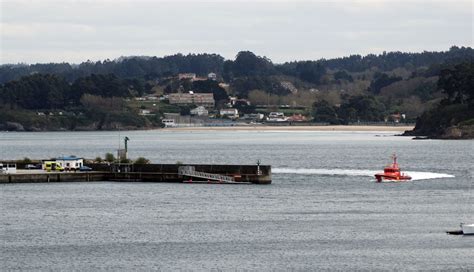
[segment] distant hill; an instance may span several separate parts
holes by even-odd
[[[303,80],[307,80],[311,82],[317,82],[317,77],[321,76],[321,68],[332,70],[344,70],[348,72],[361,72],[371,69],[376,69],[381,72],[391,71],[397,68],[403,68],[411,71],[417,68],[457,63],[474,58],[474,50],[469,47],[459,47],[453,46],[448,51],[415,53],[393,52],[384,53],[379,55],[370,54],[366,56],[356,55],[340,58],[288,62],[281,64],[273,64],[268,58],[255,58],[251,52],[240,52],[236,60],[225,60],[222,56],[215,54],[193,54],[185,55],[179,54],[163,57],[136,56],[126,57],[121,57],[115,60],[107,60],[94,62],[88,61],[78,65],[66,63],[26,64],[5,64],[0,66],[0,84],[25,76],[37,73],[59,75],[71,82],[80,77],[88,76],[92,74],[113,74],[122,78],[154,78],[167,76],[179,73],[195,73],[199,75],[206,75],[211,72],[224,75],[228,78],[245,75],[273,75],[278,74],[283,75],[296,76]]]
[[[179,54],[163,57],[141,56],[130,56],[95,62],[88,61],[80,64],[59,63],[39,64],[5,64],[0,66],[0,129],[52,130],[61,129],[111,129],[115,127],[140,128],[152,128],[160,125],[160,119],[165,112],[188,113],[192,104],[185,107],[173,106],[162,102],[155,108],[150,108],[146,105],[132,102],[140,96],[159,96],[179,92],[213,93],[216,105],[211,111],[226,107],[230,96],[248,100],[249,104],[234,105],[244,113],[267,113],[271,111],[283,111],[287,114],[302,114],[309,120],[322,123],[343,124],[366,122],[417,122],[416,134],[441,134],[430,130],[437,125],[428,120],[442,120],[434,113],[448,111],[463,112],[461,120],[468,120],[472,112],[463,109],[468,103],[453,107],[454,100],[447,101],[449,86],[438,81],[460,63],[474,63],[474,50],[469,47],[452,46],[448,51],[415,53],[393,52],[367,56],[355,55],[341,58],[286,62],[278,65],[267,58],[248,51],[239,52],[233,61],[216,54]],[[142,110],[153,111],[152,115],[139,115]],[[453,125],[461,117],[456,117],[448,123]],[[452,105],[441,110],[438,105]],[[182,77],[185,72],[191,77]]]

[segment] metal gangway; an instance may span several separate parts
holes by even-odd
[[[179,166],[178,171],[179,175],[191,177],[194,177],[206,179],[209,181],[215,181],[225,183],[234,183],[236,182],[234,178],[234,177],[223,175],[210,173],[195,171],[195,167],[193,166]]]

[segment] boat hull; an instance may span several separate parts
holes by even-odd
[[[461,225],[462,229],[464,235],[474,235],[474,224],[463,224]]]
[[[409,176],[404,175],[398,176],[383,174],[375,174],[375,177],[378,183],[379,182],[387,181],[394,182],[401,182],[411,180],[411,177]]]

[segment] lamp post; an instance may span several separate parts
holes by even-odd
[[[126,136],[125,135],[124,140],[125,155],[125,159],[127,159],[128,148],[128,144],[127,144],[130,139]]]

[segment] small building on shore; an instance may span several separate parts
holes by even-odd
[[[208,116],[209,112],[208,111],[205,107],[201,106],[199,106],[195,108],[190,110],[190,114],[196,116]]]
[[[221,109],[219,113],[220,113],[221,116],[225,116],[231,118],[231,119],[235,119],[239,117],[239,114],[238,109],[232,108],[227,108],[225,109]]]
[[[267,121],[274,122],[284,122],[288,120],[288,117],[285,116],[283,112],[270,112],[270,113],[267,118]]]
[[[304,115],[300,114],[293,114],[292,116],[288,117],[287,121],[292,122],[302,122],[307,121],[307,119]]]
[[[210,80],[216,81],[217,80],[217,76],[216,73],[210,72],[212,73],[209,73],[207,78]]]
[[[53,160],[66,170],[79,170],[83,165],[83,158],[79,158],[74,156],[67,156],[63,157],[59,157]]]

